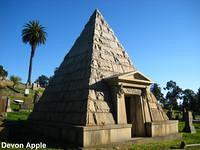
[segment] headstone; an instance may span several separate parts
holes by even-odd
[[[6,140],[8,135],[8,130],[6,130],[4,120],[6,113],[6,98],[5,97],[1,97],[0,95],[0,141]]]
[[[5,98],[1,97],[0,98],[0,120],[4,120],[3,119],[5,115],[6,109],[6,103]]]
[[[35,88],[35,83],[32,83],[31,85],[31,89],[34,90]]]
[[[170,121],[171,120],[173,119],[173,110],[171,108],[167,113],[167,115]]]
[[[11,99],[7,98],[6,105],[6,112],[11,112],[12,111],[10,105],[10,100]]]
[[[184,141],[181,141],[180,147],[181,149],[185,149],[186,145]]]
[[[176,120],[179,120],[179,116],[178,113],[175,117]]]
[[[193,119],[195,120],[196,119],[195,114],[195,112],[192,112]]]
[[[38,82],[34,83],[32,83],[31,89],[34,90],[38,89],[40,87]]]
[[[39,82],[36,82],[36,87],[39,88],[40,86]]]
[[[185,126],[183,130],[184,132],[195,133],[196,133],[196,131],[194,127],[192,122],[193,120],[192,112],[188,111],[186,111],[185,116]]]
[[[182,113],[182,120],[185,121],[186,108],[183,108]]]
[[[36,90],[33,101],[34,104],[38,102],[40,98],[39,92],[37,91]]]
[[[26,87],[24,95],[27,96],[29,95],[29,89],[27,88]]]

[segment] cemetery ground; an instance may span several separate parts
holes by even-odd
[[[27,131],[25,131],[26,126],[25,123],[27,119],[33,108],[33,101],[34,91],[30,89],[30,93],[29,96],[24,96],[25,85],[21,84],[18,85],[18,86],[13,89],[8,87],[1,89],[0,90],[0,94],[4,96],[8,96],[11,100],[11,106],[12,112],[8,112],[4,122],[9,125],[16,124],[18,126],[12,129],[11,128],[12,136],[5,142],[12,143],[17,143],[22,141],[27,142],[41,142],[41,141],[47,144],[48,149],[62,149],[64,146],[57,141],[56,142],[53,140],[49,139],[45,139],[45,137],[40,136],[39,140],[38,137],[32,134],[27,134]],[[162,149],[178,149],[180,146],[181,141],[183,141],[187,144],[200,144],[200,123],[194,123],[195,128],[197,132],[197,133],[193,134],[187,133],[182,132],[182,131],[184,127],[184,123],[183,121],[179,121],[179,130],[182,134],[182,139],[178,140],[160,141],[147,142],[143,143],[139,142],[140,143],[131,144],[120,147],[120,149],[145,149],[149,150]],[[19,105],[18,105],[13,102],[14,99],[20,99],[25,101],[24,105],[20,110]],[[200,149],[200,145],[199,147],[190,147],[186,149]],[[119,149],[118,146],[111,146],[111,149]],[[41,89],[39,89],[39,92],[41,93],[44,91]],[[25,133],[21,133],[23,129]],[[20,133],[19,134],[19,131],[14,129],[19,129]]]
[[[126,145],[126,144],[121,147],[121,145],[104,147],[107,149],[108,147],[112,149],[121,149],[132,149],[141,150],[139,149],[145,150],[149,150],[172,149],[179,149],[180,147],[181,141],[183,141],[187,144],[185,145],[192,144],[200,144],[200,123],[194,123],[195,128],[197,132],[198,133],[193,134],[187,133],[182,132],[182,131],[184,127],[184,123],[185,122],[181,121],[179,123],[179,132],[183,133],[182,134],[182,139],[178,140],[161,141],[159,140],[160,141],[149,142],[147,141],[143,143],[141,142],[134,144],[129,145],[131,144]],[[23,130],[23,123],[26,119],[28,117],[29,113],[20,112],[16,112],[14,113],[10,112],[7,116],[7,121],[10,122],[18,120],[17,122],[22,122],[21,123],[21,127]],[[40,137],[40,140],[45,143],[47,144],[48,149],[61,149],[65,146],[60,143],[59,142],[59,141],[54,141],[49,139],[45,139],[45,137]],[[23,138],[29,139],[29,141],[35,142],[35,141],[39,142],[38,140],[27,137],[26,133],[24,133],[20,138],[16,136],[17,137],[13,137],[7,142],[12,143],[16,143],[19,141],[27,141]],[[196,150],[200,149],[200,146],[195,146],[197,147],[189,147],[185,149],[192,149]],[[17,135],[18,134],[15,130],[13,134],[13,135]],[[56,144],[55,144],[56,142],[58,143]]]
[[[17,86],[13,88],[12,86],[12,82],[8,80],[6,81],[0,81],[0,95],[5,97],[9,97],[11,101],[11,109],[15,112],[16,112],[20,109],[18,104],[14,103],[13,101],[17,99],[18,100],[23,100],[24,102],[24,104],[22,106],[21,111],[31,111],[33,108],[33,99],[35,92],[35,90],[30,89],[29,91],[29,95],[27,96],[24,95],[24,90],[25,92],[26,85],[21,83],[17,85]],[[38,88],[37,90],[40,94],[41,95],[43,93],[44,89],[42,88]]]
[[[184,127],[184,123],[183,121],[179,121],[179,132],[183,133],[182,134],[182,139],[180,140],[159,141],[141,143],[141,142],[135,144],[127,145],[120,147],[120,149],[134,149],[138,150],[140,149],[144,150],[167,149],[176,149],[180,148],[181,141],[184,141],[187,145],[190,144],[200,144],[200,123],[194,123],[195,128],[197,132],[198,133],[193,134],[182,132],[182,131]],[[22,127],[23,125],[23,121],[24,121],[28,118],[29,112],[9,112],[7,116],[6,121],[10,122],[15,121],[22,122]],[[51,140],[48,139],[46,142],[49,149],[53,148],[54,149],[59,149],[64,147],[58,143],[57,145],[53,144],[52,146]],[[13,139],[9,140],[10,143],[15,143],[20,139],[11,138]],[[186,149],[193,149],[195,150],[200,149],[200,146],[196,146],[198,147],[190,147]],[[113,146],[112,149],[114,149],[118,148],[118,146]],[[30,141],[35,141],[35,139],[31,139]],[[45,139],[41,138],[41,141]],[[22,135],[23,136],[27,138],[26,136]],[[17,134],[16,132],[15,134]]]

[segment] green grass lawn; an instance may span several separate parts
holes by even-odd
[[[167,150],[171,148],[172,147],[178,147],[176,146],[180,145],[180,140],[175,140],[171,141],[166,141],[160,142],[156,142],[141,144],[142,143],[138,144],[133,144],[131,148],[129,149],[134,150],[165,150],[165,149]]]
[[[187,144],[195,144],[199,143],[200,145],[200,123],[194,123],[195,128],[197,132],[198,133],[193,134],[187,133],[182,132],[182,140],[165,141],[155,142],[144,144],[137,144],[131,145],[133,146],[129,149],[138,150],[160,150],[174,148],[179,148],[181,141],[183,141]],[[179,122],[179,132],[181,132],[183,130],[184,126],[184,122]],[[200,147],[195,147],[191,148],[187,148],[187,149],[198,150],[200,149]]]

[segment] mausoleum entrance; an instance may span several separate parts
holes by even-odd
[[[133,72],[130,72],[114,76],[106,79],[106,80],[109,84],[113,92],[112,93],[113,100],[114,106],[114,115],[116,122],[116,124],[130,124],[131,126],[131,137],[143,137],[147,136],[146,123],[147,122],[151,122],[150,113],[148,109],[147,99],[149,87],[150,84],[153,83],[152,81],[141,73],[137,71]]]
[[[131,133],[131,137],[142,136],[144,136],[143,125],[144,127],[144,122],[142,122],[142,111],[141,111],[142,109],[141,100],[139,95],[125,95],[125,102],[126,114],[127,124],[132,124]]]

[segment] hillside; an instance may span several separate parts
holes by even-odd
[[[23,109],[31,110],[33,107],[33,98],[36,90],[37,91],[38,91],[41,96],[44,90],[44,88],[38,88],[35,90],[30,89],[29,92],[30,94],[27,96],[24,95],[25,88],[26,88],[25,84],[21,83],[14,88],[11,86],[13,85],[12,81],[7,80],[5,81],[0,81],[0,96],[7,97],[9,97],[11,100],[11,107],[12,109],[16,109],[16,107],[19,107],[12,101],[16,99],[21,100],[25,101],[24,102],[24,104],[22,106]]]

